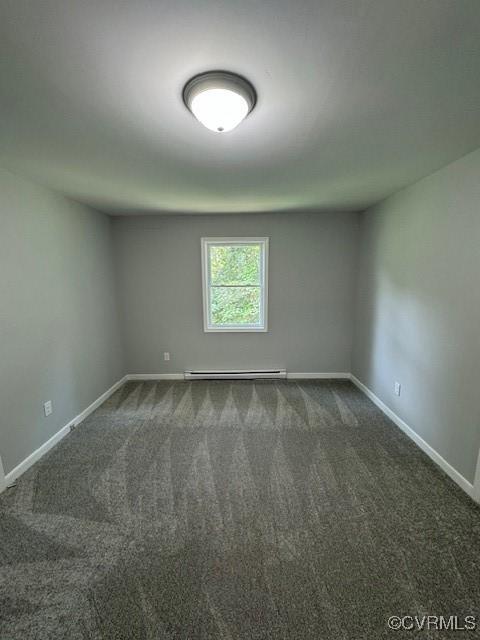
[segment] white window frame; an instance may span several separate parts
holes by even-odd
[[[205,237],[201,239],[202,274],[203,315],[204,325],[204,332],[217,332],[221,333],[230,332],[268,332],[268,326],[267,322],[268,316],[268,261],[269,237]],[[209,247],[217,245],[245,245],[248,244],[259,244],[261,247],[261,275],[260,279],[261,297],[260,317],[262,321],[260,325],[212,325],[209,320],[210,294],[211,289],[209,267]]]

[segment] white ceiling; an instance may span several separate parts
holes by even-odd
[[[207,212],[249,212],[279,210],[361,209],[480,146],[480,0],[149,0],[0,0],[0,165],[26,175],[101,210],[113,213]],[[227,69],[248,77],[259,94],[256,109],[235,131],[220,136],[202,127],[182,105],[182,85],[193,75],[209,69]]]

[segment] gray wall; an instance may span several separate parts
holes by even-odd
[[[114,226],[128,372],[133,373],[181,372],[187,368],[237,368],[281,366],[296,372],[350,372],[350,363],[358,214],[276,214],[253,215],[140,217],[116,218]],[[269,333],[203,333],[200,240],[202,236],[268,236],[270,240],[269,263]],[[163,351],[171,352],[171,362],[163,362]]]
[[[480,440],[479,372],[480,368],[480,149],[391,197],[362,215],[361,240],[356,322],[353,357],[353,373],[469,481],[473,481]],[[395,379],[403,384],[401,396],[397,397],[393,392]]]
[[[110,219],[9,173],[0,171],[0,452],[6,474],[106,390],[124,374],[116,304]],[[43,414],[43,401],[53,400],[54,413],[46,419]]]

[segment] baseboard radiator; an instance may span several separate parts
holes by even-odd
[[[275,369],[255,370],[213,370],[209,371],[201,370],[188,370],[184,372],[184,376],[185,380],[232,379],[285,379],[287,376],[285,369]]]

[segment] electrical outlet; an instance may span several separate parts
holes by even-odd
[[[164,352],[164,361],[169,361],[170,359],[170,353],[168,352]]]
[[[44,403],[44,412],[46,417],[50,416],[51,415],[53,411],[53,408],[52,401],[50,400]]]
[[[395,382],[394,389],[395,395],[400,396],[401,394],[401,385],[399,382]]]

